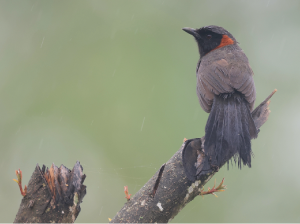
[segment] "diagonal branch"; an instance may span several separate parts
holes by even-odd
[[[201,153],[203,147],[204,137],[185,141],[181,147],[164,166],[163,172],[157,171],[155,175],[129,200],[110,222],[115,223],[167,223],[177,215],[183,207],[201,193],[201,189],[211,178],[217,171],[206,172],[206,175],[203,175],[196,180],[195,175],[199,170],[196,170],[195,163],[206,158]],[[251,113],[258,130],[267,120],[270,112],[269,107],[270,99],[277,90],[275,90]],[[200,169],[207,169],[206,164]],[[155,188],[155,195],[153,193]]]

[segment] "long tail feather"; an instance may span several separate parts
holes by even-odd
[[[232,94],[224,94],[217,96],[215,96],[213,104],[205,129],[205,137],[204,148],[206,156],[209,158],[211,166],[216,166],[220,167],[234,157],[235,162],[238,162],[238,166],[240,169],[243,164],[251,167],[251,139],[257,137],[257,130],[251,115],[248,103],[240,93],[236,92]]]

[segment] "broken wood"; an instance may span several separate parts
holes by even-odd
[[[86,193],[86,187],[83,183],[86,176],[82,173],[83,169],[78,160],[72,170],[69,169],[62,165],[59,168],[53,164],[49,169],[43,165],[42,169],[37,164],[29,182],[26,195],[23,198],[20,205],[19,210],[13,223],[53,223],[51,222],[59,223],[73,223],[76,219],[80,211],[80,204]]]

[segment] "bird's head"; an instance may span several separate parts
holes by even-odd
[[[237,43],[236,39],[226,30],[223,28],[218,26],[210,25],[212,26],[207,26],[197,29],[195,29],[187,27],[183,28],[184,31],[192,35],[195,39],[198,45],[200,56],[201,58],[205,55],[211,51],[225,46],[230,45]]]

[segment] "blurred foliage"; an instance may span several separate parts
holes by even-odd
[[[79,160],[83,166],[86,176],[87,193],[77,222],[108,222],[125,203],[123,187],[128,186],[130,194],[135,194],[157,170],[164,163],[180,148],[183,138],[203,137],[207,115],[200,107],[195,90],[196,83],[195,70],[198,56],[195,40],[180,29],[187,26],[197,28],[207,25],[218,25],[226,28],[236,37],[249,59],[254,72],[257,91],[257,106],[274,88],[279,90],[272,99],[270,119],[262,128],[258,138],[252,143],[255,156],[251,169],[245,167],[240,171],[235,165],[228,170],[225,166],[214,178],[219,182],[225,176],[228,189],[217,198],[212,196],[198,197],[182,210],[172,222],[300,222],[299,207],[300,196],[299,161],[300,153],[298,139],[300,120],[299,115],[299,70],[300,2],[287,0],[207,1],[186,0],[182,1],[165,0],[91,1],[1,0],[0,5],[0,154],[0,222],[13,222],[22,197],[16,184],[12,181],[16,169],[21,168],[23,172],[23,183],[27,184],[36,164],[51,166],[53,162],[57,165],[63,164],[70,168]],[[213,186],[213,180],[207,186]]]

